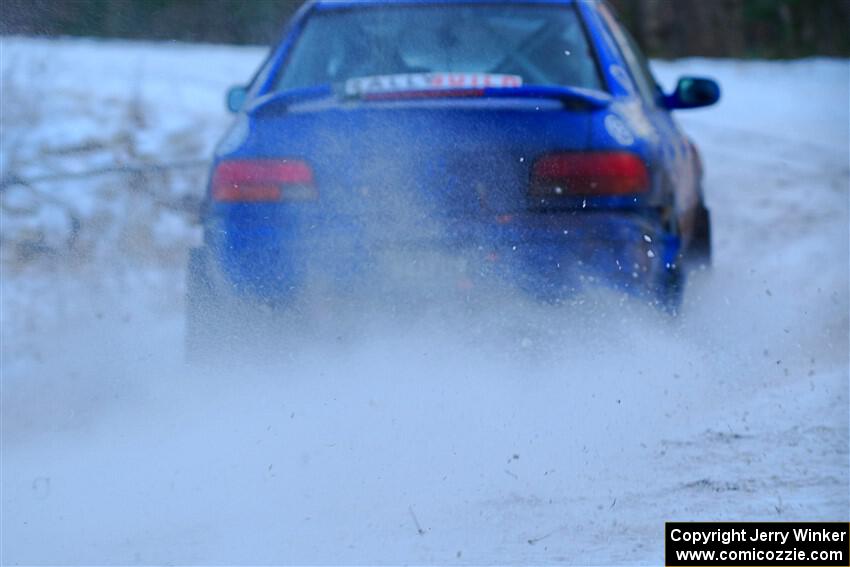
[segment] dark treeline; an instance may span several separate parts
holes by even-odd
[[[647,52],[655,57],[674,57],[699,55],[726,57],[796,57],[816,55],[850,56],[850,0],[610,0],[618,9],[620,16]]]
[[[660,57],[675,57],[699,55],[729,57],[798,57],[818,54],[823,55],[850,56],[850,0],[610,0],[649,55]],[[0,34],[70,35],[247,44],[267,44],[277,38],[284,22],[301,4],[301,0],[1,0],[0,5]]]

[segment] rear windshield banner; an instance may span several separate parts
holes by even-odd
[[[521,87],[523,83],[522,77],[518,75],[513,75],[482,73],[416,73],[408,74],[380,75],[354,78],[347,80],[345,84],[345,94],[351,96],[365,94],[435,90],[457,90],[480,88],[514,88]]]

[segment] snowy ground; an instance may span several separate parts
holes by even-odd
[[[203,182],[203,160],[228,122],[221,100],[226,86],[249,77],[262,57],[261,49],[2,38],[0,49],[1,102],[0,301],[2,332],[2,563],[563,563],[657,564],[662,558],[664,520],[850,520],[848,446],[848,217],[850,64],[846,61],[750,62],[695,60],[654,64],[665,86],[684,73],[714,76],[724,85],[724,102],[711,109],[681,113],[681,122],[702,148],[715,224],[716,268],[692,284],[683,318],[675,326],[637,307],[625,319],[614,309],[580,313],[529,306],[502,307],[497,326],[483,320],[474,336],[459,324],[427,322],[412,328],[372,328],[327,342],[283,342],[276,362],[237,361],[237,371],[191,372],[182,363],[182,292],[185,252],[196,237],[192,209]],[[64,175],[102,169],[94,177]]]

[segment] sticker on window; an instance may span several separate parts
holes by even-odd
[[[461,90],[491,88],[514,88],[522,86],[522,77],[517,75],[476,73],[439,73],[425,73],[382,75],[352,78],[345,82],[345,95],[354,96],[372,94],[442,90]]]

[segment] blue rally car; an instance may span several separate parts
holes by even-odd
[[[363,290],[385,298],[452,290],[470,297],[493,286],[504,286],[542,300],[555,302],[574,297],[589,285],[613,287],[675,309],[682,291],[685,263],[710,261],[710,220],[701,189],[701,167],[697,151],[673,119],[670,111],[711,105],[719,99],[719,86],[705,78],[684,77],[670,95],[661,92],[635,43],[603,0],[372,0],[316,1],[304,4],[249,85],[230,89],[227,104],[237,117],[217,149],[202,214],[204,244],[190,253],[187,309],[189,341],[208,339],[227,324],[227,314],[257,305],[276,311],[296,311],[306,301],[328,301]]]

